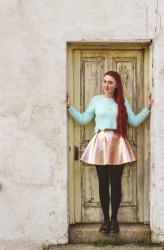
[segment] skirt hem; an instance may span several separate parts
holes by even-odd
[[[111,164],[107,163],[109,164],[105,164],[95,163],[97,162],[93,163],[87,162],[80,159],[81,162],[89,165],[94,165],[95,166],[96,165],[103,166],[101,165],[106,166],[104,165],[114,166],[123,165],[133,163],[133,164],[138,160],[134,160],[130,161],[117,164]]]

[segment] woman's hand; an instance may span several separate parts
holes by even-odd
[[[149,110],[151,109],[153,102],[152,95],[153,94],[149,93],[147,101],[147,105]]]
[[[70,96],[70,95],[68,91],[66,93],[66,103],[68,109],[71,105]]]

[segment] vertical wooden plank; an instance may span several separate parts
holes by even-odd
[[[113,61],[112,59],[113,70],[115,70],[119,72],[120,73],[124,90],[124,96],[127,98],[131,105],[134,112],[136,111],[136,97],[137,93],[136,84],[136,52],[134,51],[120,51],[122,52],[115,50],[117,51],[113,51],[112,55]],[[137,213],[136,208],[137,204],[136,195],[137,188],[136,187],[137,184],[136,179],[136,169],[137,165],[138,164],[134,163],[125,166],[123,175],[122,180],[122,192],[123,194],[121,204],[119,211],[119,220],[127,222],[127,221],[136,222],[137,220]],[[136,133],[136,129],[131,126],[129,126],[128,131],[128,139],[135,153],[137,154]]]
[[[74,72],[73,73],[73,101],[74,105],[77,109],[77,110],[81,111],[80,102],[81,93],[80,84],[80,60],[81,54],[80,50],[74,50],[73,57]],[[79,160],[74,160],[74,179],[75,187],[74,191],[75,201],[75,221],[77,222],[81,222],[81,182],[82,184],[81,175],[82,174],[81,171],[80,164]],[[74,146],[78,147],[80,150],[80,125],[76,122],[74,122]]]
[[[150,187],[149,189],[150,183],[150,125],[149,127],[150,122],[150,118],[148,118],[145,123],[144,129],[145,137],[145,142],[144,149],[145,147],[144,164],[144,223],[147,224],[150,222],[150,200],[149,202],[150,194]],[[146,48],[144,51],[144,81],[145,85],[144,92],[144,97],[146,103],[148,95],[150,89],[149,89],[152,85],[152,51],[151,46],[150,48]]]
[[[74,145],[74,124],[72,119],[68,116],[68,125],[67,130],[68,134],[67,136],[68,144],[67,142],[68,148],[68,193],[69,215],[69,223],[71,224],[75,222],[75,210],[74,212],[75,206],[74,208],[75,201],[74,190],[75,186],[74,177],[74,163],[73,165],[74,159],[73,151]],[[68,47],[67,52],[67,85],[67,89],[69,92],[71,97],[71,101],[73,101],[73,72],[74,68],[73,61],[73,49],[70,47]]]
[[[101,93],[102,86],[102,82],[104,71],[104,58],[101,51],[87,51],[83,50],[81,56],[81,92],[82,96],[81,101],[81,106],[83,106],[83,111],[85,110],[90,100],[93,96]],[[98,187],[98,183],[96,171],[94,166],[89,166],[86,164],[81,163],[82,177],[82,222],[97,222],[102,220],[102,216],[100,212],[101,211],[99,203]],[[93,120],[91,123],[81,127],[81,154],[83,151],[94,134],[94,128],[95,124]]]
[[[137,159],[139,163],[138,165],[137,163],[137,201],[138,205],[137,208],[137,212],[138,222],[143,222],[144,220],[144,173],[144,125],[143,123],[138,127],[137,128]],[[137,112],[138,112],[145,106],[144,99],[144,72],[143,67],[144,69],[143,58],[143,51],[141,50],[142,51],[138,51],[137,56],[137,105]]]

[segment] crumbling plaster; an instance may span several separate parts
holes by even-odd
[[[123,41],[130,40],[153,39],[153,92],[155,101],[152,112],[151,129],[151,194],[150,198],[151,208],[151,224],[153,240],[163,240],[164,228],[164,206],[162,200],[164,186],[163,149],[163,123],[161,116],[164,105],[164,93],[163,82],[164,76],[162,51],[164,50],[163,39],[163,18],[164,8],[162,0],[125,0],[96,0],[86,0],[80,1],[70,0],[66,1],[38,0],[1,0],[0,5],[0,115],[0,182],[1,186],[0,195],[0,240],[7,241],[20,241],[51,244],[68,243],[68,237],[67,170],[67,119],[64,100],[67,82],[66,77],[66,54],[68,41],[91,41],[108,42],[112,40]]]

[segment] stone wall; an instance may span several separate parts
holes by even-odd
[[[125,0],[96,0],[85,0],[81,1],[73,0],[34,0],[0,0],[0,7],[0,142],[0,240],[11,241],[33,242],[37,244],[46,243],[50,244],[67,243],[68,239],[67,166],[67,117],[65,108],[66,74],[66,54],[68,41],[107,41],[115,40],[122,41],[140,39],[154,39],[153,63],[154,91],[155,101],[152,113],[151,130],[152,153],[151,190],[151,225],[154,240],[164,240],[164,205],[162,201],[164,185],[163,149],[164,125],[161,116],[164,108],[163,87],[164,73],[162,52],[164,48],[163,38],[164,34],[162,29],[164,12],[164,3],[160,0]]]

